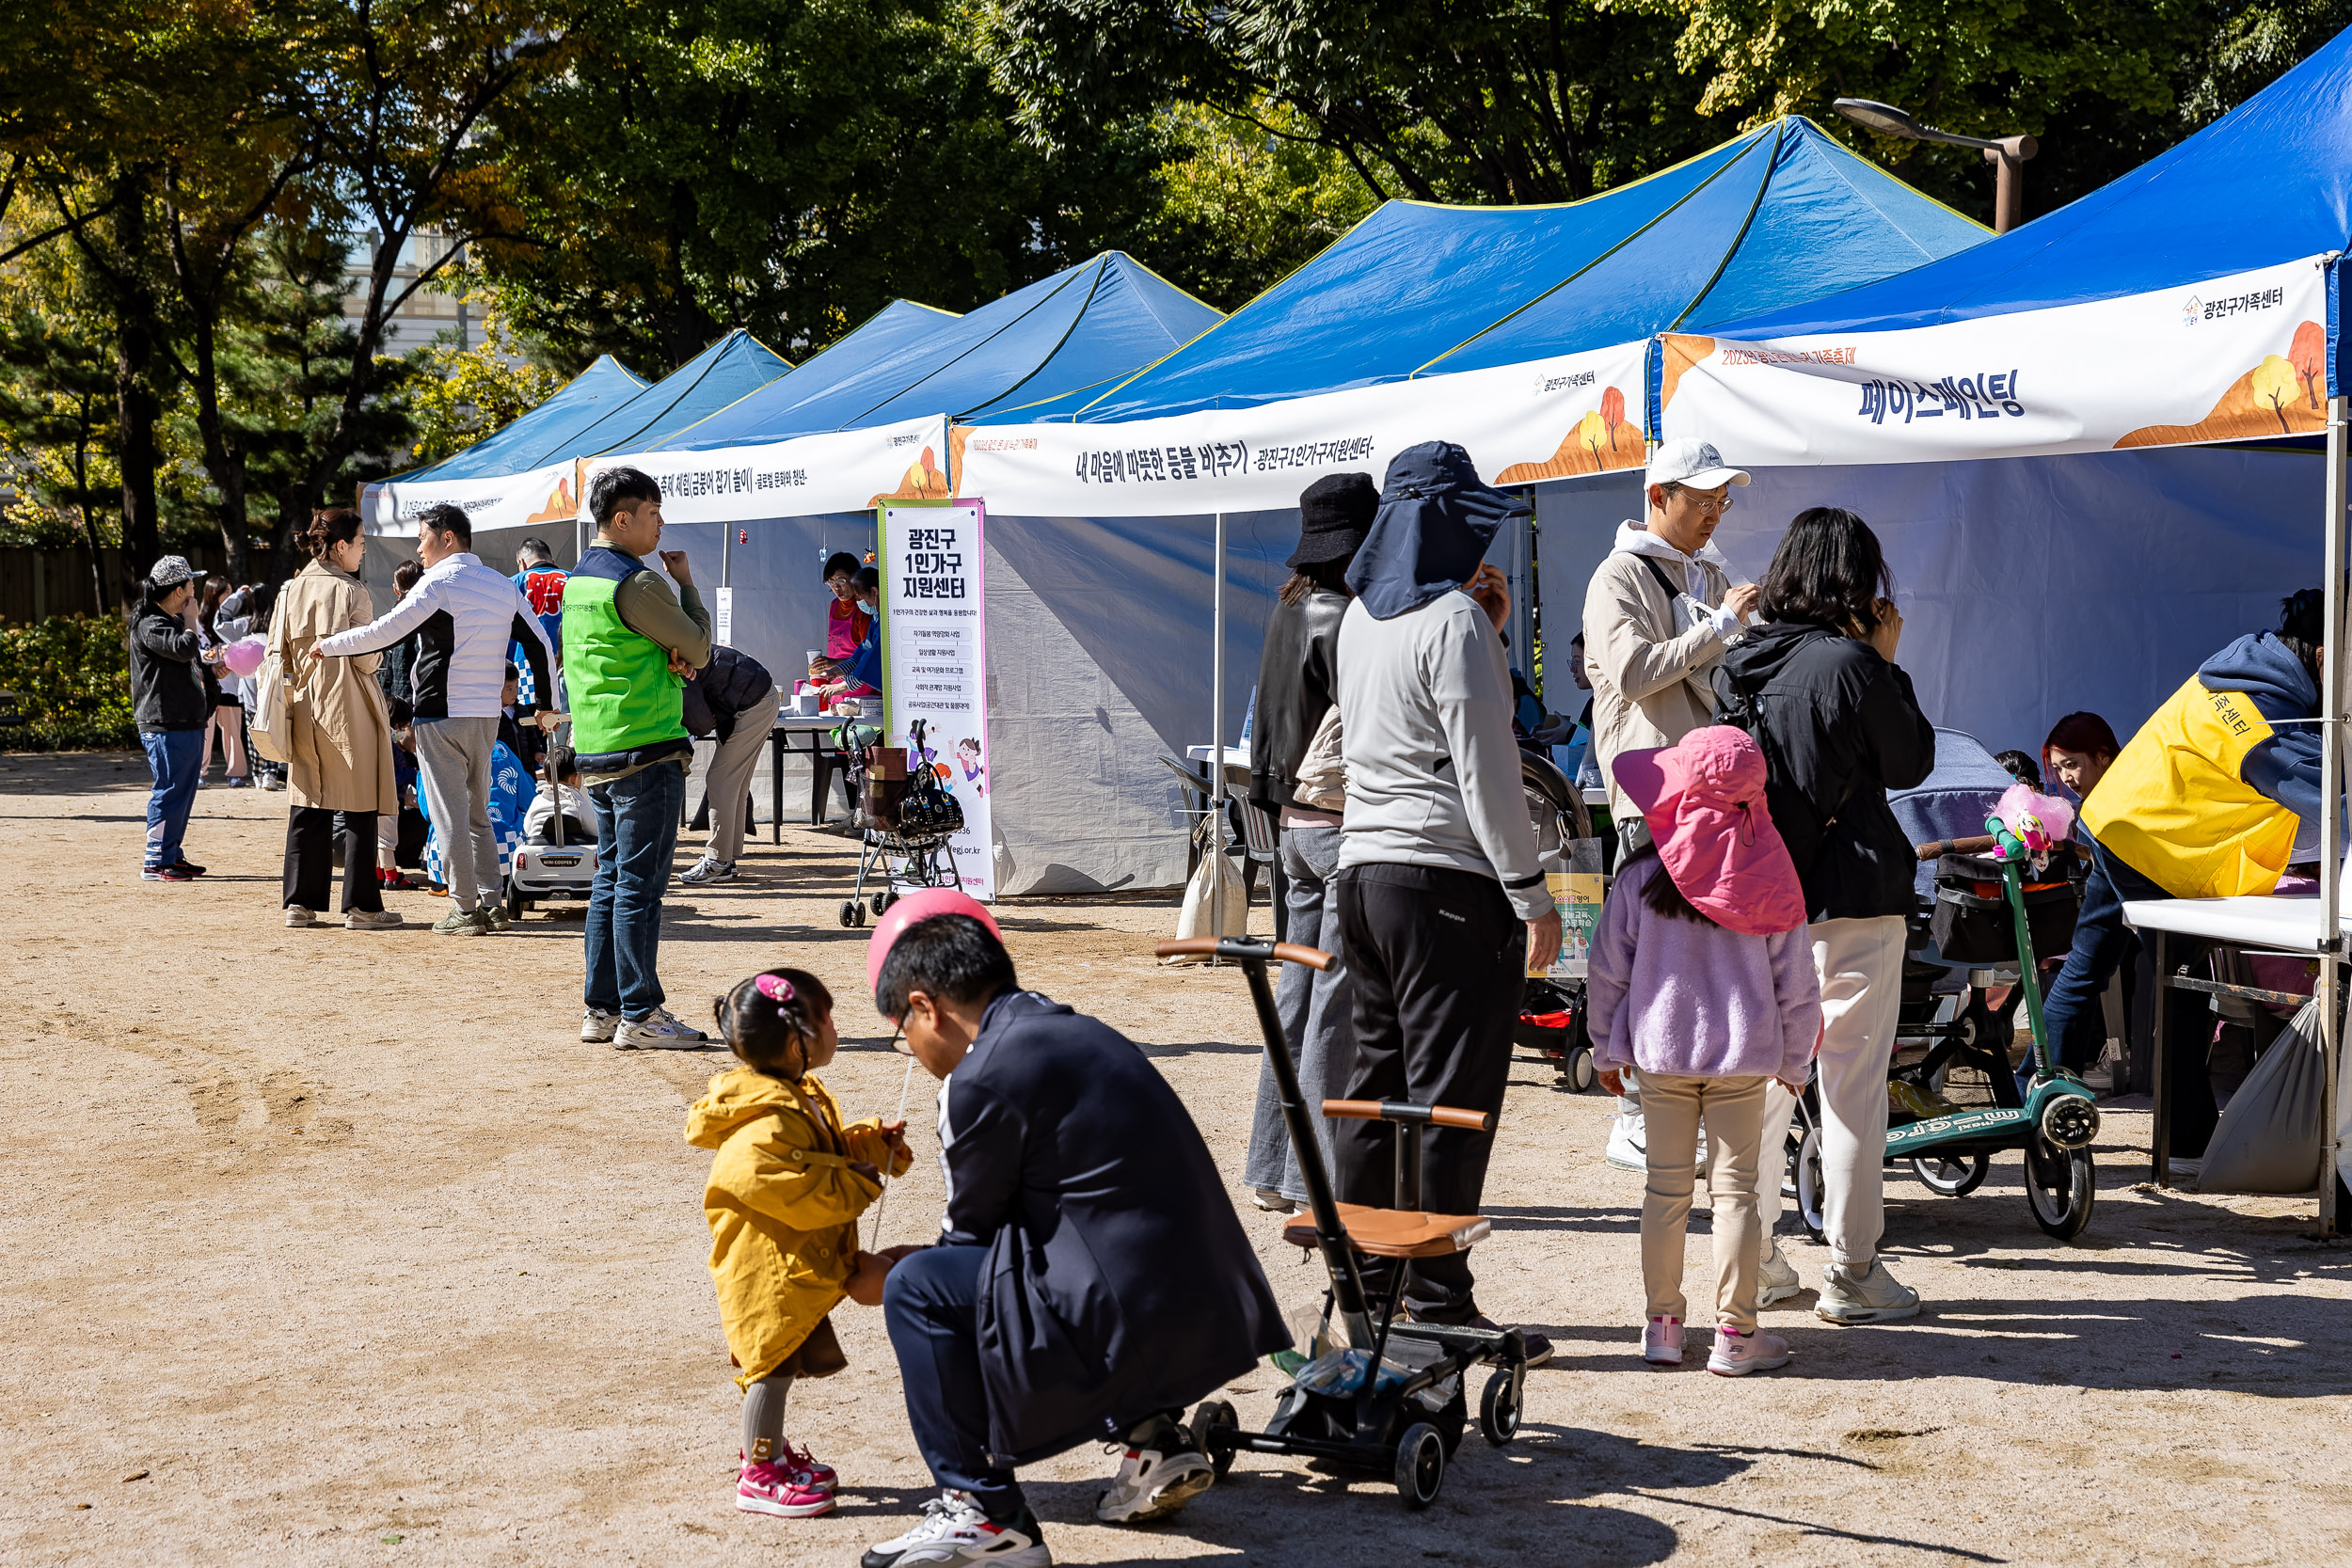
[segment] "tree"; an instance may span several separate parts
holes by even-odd
[[[522,357],[519,346],[493,301],[484,319],[484,341],[470,348],[439,343],[420,351],[408,403],[414,442],[405,455],[416,464],[434,464],[497,431],[561,388],[562,377]]]

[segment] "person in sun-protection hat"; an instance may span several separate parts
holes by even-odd
[[[1350,472],[1317,479],[1300,496],[1301,533],[1268,623],[1262,653],[1250,748],[1250,799],[1279,825],[1279,936],[1339,955],[1341,947],[1333,885],[1340,851],[1343,807],[1334,700],[1339,627],[1351,598],[1344,576],[1370,530],[1378,503],[1378,490],[1369,473]],[[1352,1002],[1343,962],[1322,972],[1284,964],[1276,990],[1277,1011],[1307,1105],[1318,1107],[1327,1085],[1343,1077],[1352,1055]],[[1269,1063],[1263,1063],[1243,1177],[1260,1208],[1284,1213],[1303,1206],[1306,1195]],[[1316,1116],[1327,1168],[1331,1124]]]
[[[1215,1473],[1178,1424],[1184,1409],[1290,1341],[1278,1307],[1189,1112],[1140,1050],[1112,1028],[1021,986],[986,908],[955,890],[935,889],[901,898],[876,927],[867,956],[877,1007],[899,1025],[908,1051],[942,1083],[937,1121],[947,1196],[944,1224],[934,1244],[902,1255],[888,1271],[882,1299],[916,1444],[942,1491],[910,1529],[865,1554],[866,1568],[980,1562],[1035,1568],[1053,1560],[1013,1469],[1095,1440],[1123,1445],[1123,1463],[1094,1512],[1104,1522],[1139,1522],[1169,1514],[1211,1485]]]
[[[1355,596],[1341,624],[1337,680],[1346,798],[1336,906],[1354,992],[1354,1058],[1339,1098],[1427,1102],[1492,1113],[1502,1107],[1525,973],[1550,965],[1562,934],[1525,803],[1512,723],[1513,688],[1500,634],[1511,608],[1502,575],[1481,562],[1506,519],[1524,527],[1526,503],[1484,485],[1462,447],[1436,441],[1407,449],[1391,462],[1373,525],[1345,578]],[[1440,1213],[1476,1213],[1493,1134],[1436,1128],[1426,1137],[1424,1208]],[[1393,1203],[1392,1124],[1349,1120],[1331,1129],[1339,1198],[1377,1207]],[[1406,1262],[1404,1302],[1419,1321],[1483,1325],[1465,1253]],[[1531,1364],[1549,1357],[1549,1341],[1528,1332]]]

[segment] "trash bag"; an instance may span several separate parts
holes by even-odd
[[[2220,1115],[2204,1156],[2198,1182],[2200,1192],[2294,1195],[2312,1193],[2318,1184],[2325,1064],[2318,1039],[2318,1008],[2314,1003],[2306,1005],[2266,1050]]]

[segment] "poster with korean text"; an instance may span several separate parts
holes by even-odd
[[[989,764],[985,702],[985,632],[983,561],[984,503],[975,499],[950,502],[885,501],[878,508],[882,589],[885,744],[909,747],[909,779],[925,768],[959,802],[965,826],[949,842],[961,890],[985,902],[993,897]],[[918,721],[923,726],[922,746],[911,745],[911,730]]]

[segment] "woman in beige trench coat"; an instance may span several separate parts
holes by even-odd
[[[396,927],[401,916],[384,910],[375,873],[377,815],[398,812],[389,711],[374,673],[379,655],[314,661],[310,647],[323,638],[370,623],[374,613],[370,595],[357,576],[365,554],[360,517],[346,509],[319,513],[300,540],[313,559],[278,594],[269,643],[289,679],[284,734],[275,739],[287,761],[291,805],[283,874],[283,902],[288,927],[311,927],[325,911],[332,883],[337,814],[341,813],[343,862],[342,908],[348,929]]]

